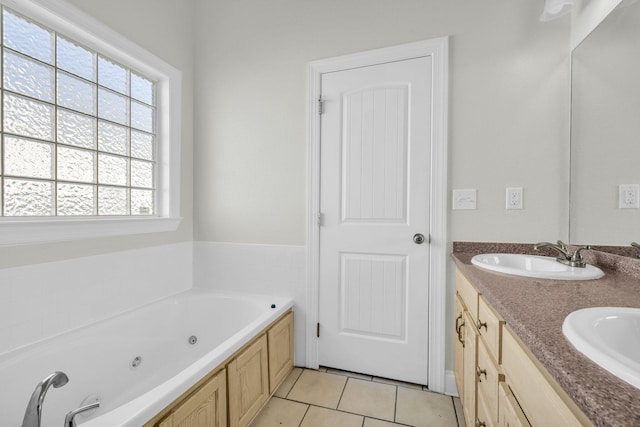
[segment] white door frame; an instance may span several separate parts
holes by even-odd
[[[430,265],[429,272],[428,381],[429,389],[436,392],[447,392],[445,368],[446,358],[446,272],[448,252],[447,235],[447,125],[448,99],[448,37],[443,37],[425,41],[406,44],[311,62],[308,71],[308,134],[307,138],[308,154],[308,267],[306,321],[306,367],[318,368],[318,340],[316,336],[319,308],[319,261],[320,163],[320,120],[318,99],[321,93],[321,76],[325,73],[426,56],[432,56],[433,97],[431,124],[432,134],[430,208]]]

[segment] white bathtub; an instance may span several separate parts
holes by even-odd
[[[0,355],[0,424],[4,427],[20,427],[28,401],[37,383],[53,371],[63,371],[69,376],[69,383],[62,387],[49,389],[43,405],[43,427],[57,427],[63,425],[65,413],[80,407],[84,399],[92,395],[99,395],[101,407],[88,418],[81,415],[75,418],[82,427],[141,426],[231,355],[292,306],[291,298],[239,295],[194,289],[118,316],[5,354]],[[135,357],[141,357],[141,362],[137,368],[130,367]],[[191,336],[198,337],[195,345],[188,343]]]

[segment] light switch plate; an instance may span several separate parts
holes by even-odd
[[[477,205],[477,189],[453,189],[453,210],[475,210]]]

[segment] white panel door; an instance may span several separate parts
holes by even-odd
[[[427,383],[428,334],[429,204],[431,129],[431,56],[323,74],[321,83],[324,112],[321,118],[321,141],[320,202],[322,217],[320,233],[319,321],[321,325],[318,354],[320,365],[423,384]],[[421,244],[414,243],[413,236],[420,233],[428,240]]]

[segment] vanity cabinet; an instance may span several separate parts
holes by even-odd
[[[502,318],[458,269],[456,276],[456,346],[454,352],[454,369],[467,427],[514,427],[561,426],[565,427],[592,426],[592,424],[512,331]]]
[[[468,311],[464,312],[463,333],[464,348],[462,365],[463,365],[462,373],[463,377],[461,381],[463,385],[464,395],[462,402],[463,406],[463,411],[467,427],[473,427],[477,416],[477,386],[476,363],[477,353],[478,333],[473,319]]]
[[[455,303],[455,329],[454,350],[454,374],[456,385],[460,399],[464,399],[463,376],[464,378],[463,371],[464,367],[463,363],[464,353],[464,324],[463,326],[465,312],[463,303],[458,294],[456,294]]]
[[[462,404],[467,427],[474,427],[477,414],[477,380],[476,369],[478,337],[479,335],[475,320],[477,316],[477,292],[463,276],[458,271],[457,275],[456,310],[455,328],[456,332],[454,354],[454,365],[456,384],[458,388]]]

